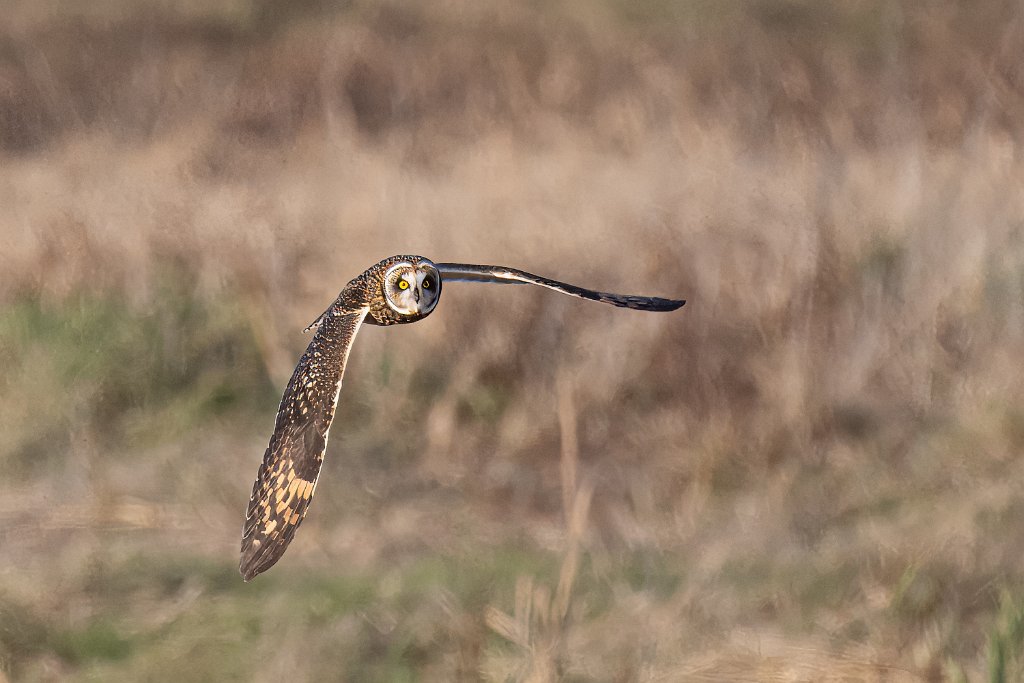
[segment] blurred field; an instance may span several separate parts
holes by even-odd
[[[521,680],[525,681],[1020,680],[1024,675],[1024,80],[1024,11],[1018,2],[816,2],[790,0],[584,3],[242,1],[7,1],[0,20],[0,357],[0,681],[131,680]],[[411,327],[363,330],[354,348],[315,504],[283,561],[249,585],[236,573],[241,518],[284,383],[308,338],[299,333],[354,275],[391,253],[419,253],[436,260],[505,264],[604,290],[688,298],[679,314],[642,315],[526,289],[450,284],[433,316]]]

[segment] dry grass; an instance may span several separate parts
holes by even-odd
[[[526,5],[374,3],[159,3],[130,10],[118,3],[14,3],[0,24],[0,354],[8,370],[0,384],[0,460],[12,475],[0,487],[0,670],[13,680],[164,678],[172,661],[183,678],[403,680],[920,680],[966,675],[974,681],[1000,669],[1019,676],[1013,643],[1022,591],[1024,277],[1023,16],[1016,2],[820,4],[767,1]],[[606,290],[682,296],[691,302],[678,315],[644,316],[528,291],[451,284],[437,313],[412,328],[364,331],[356,344],[317,502],[282,565],[250,586],[233,576],[241,514],[281,386],[306,339],[299,334],[350,277],[390,253],[419,253],[440,260],[505,263]]]

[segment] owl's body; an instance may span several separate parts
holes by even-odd
[[[305,515],[315,491],[351,345],[362,323],[384,326],[414,322],[430,314],[439,301],[443,280],[535,284],[580,297],[640,310],[667,311],[681,307],[685,301],[618,295],[592,291],[505,267],[434,263],[420,256],[393,256],[375,265],[349,282],[328,309],[309,327],[316,331],[285,389],[275,423],[275,428],[252,490],[243,530],[240,570],[246,582],[273,565],[284,552]]]

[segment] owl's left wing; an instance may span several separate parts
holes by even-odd
[[[329,430],[334,416],[343,375],[352,343],[367,313],[367,308],[348,311],[331,308],[319,320],[318,329],[299,362],[284,392],[277,416],[275,428],[256,478],[247,510],[241,546],[240,572],[246,582],[271,567],[285,552],[311,501],[325,453]]]
[[[540,286],[573,296],[636,310],[663,312],[675,310],[683,306],[686,301],[643,296],[617,294],[593,290],[539,276],[520,270],[502,266],[448,263],[434,264],[441,275],[442,283],[463,281],[505,284],[531,284]]]

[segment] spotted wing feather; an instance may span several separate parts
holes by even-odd
[[[531,284],[545,287],[566,294],[586,299],[637,310],[665,312],[678,309],[685,304],[685,300],[675,300],[653,297],[615,294],[592,290],[565,283],[504,266],[445,263],[436,263],[436,267],[441,275],[443,283],[460,281],[514,284]]]
[[[241,546],[240,570],[246,582],[271,567],[284,553],[305,515],[313,495],[325,452],[330,427],[334,416],[343,375],[352,342],[367,313],[366,308],[348,312],[332,307],[319,320],[317,331],[300,360],[284,392],[277,416],[275,428],[256,478],[247,510]]]

